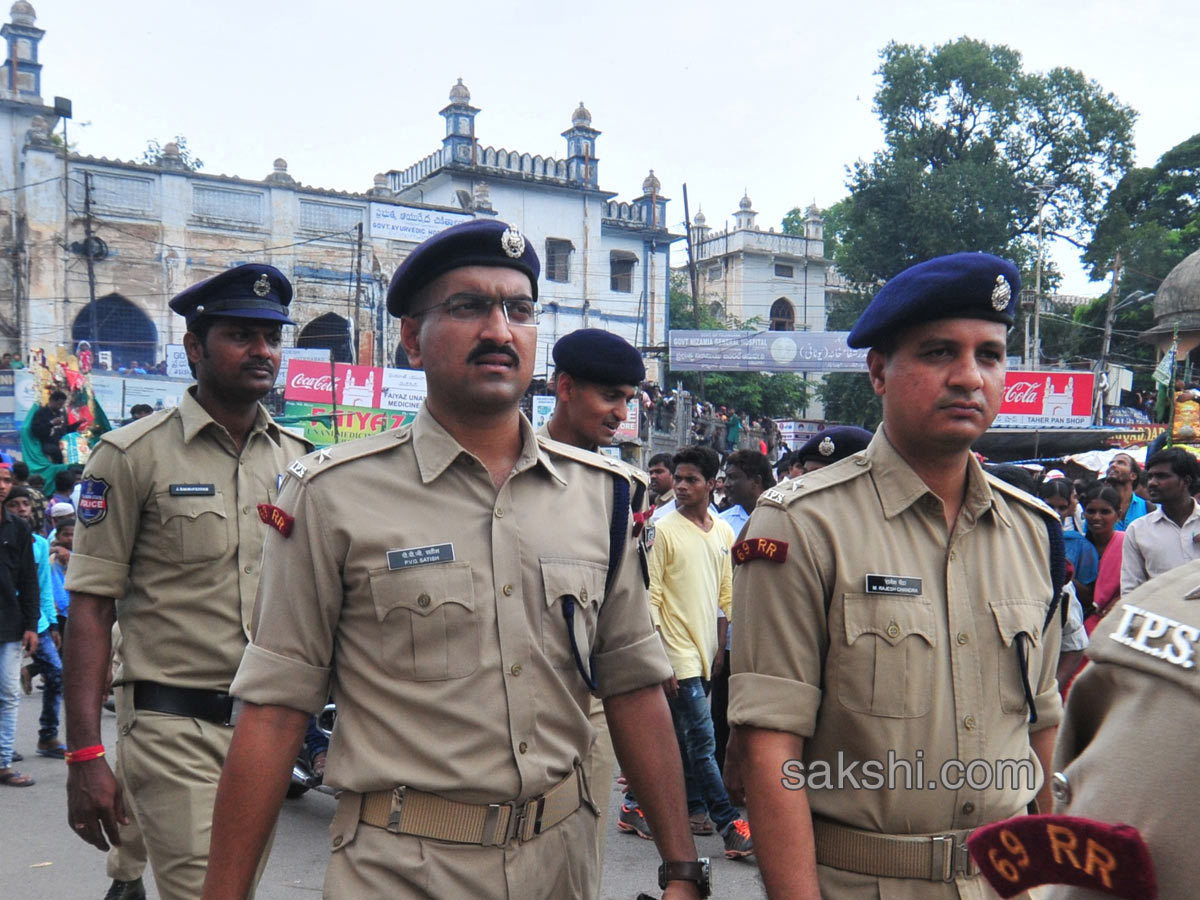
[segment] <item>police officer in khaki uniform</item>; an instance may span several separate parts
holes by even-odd
[[[652,819],[667,870],[661,874],[669,898],[700,897],[703,875],[688,828],[681,768],[662,689],[670,670],[650,621],[623,469],[594,453],[537,438],[517,406],[532,377],[536,346],[538,257],[518,231],[494,220],[478,219],[447,229],[418,247],[395,274],[388,295],[389,311],[401,318],[401,340],[408,358],[427,373],[428,396],[412,426],[306,456],[292,467],[274,515],[250,645],[232,689],[246,703],[219,787],[206,898],[242,898],[275,820],[308,716],[321,708],[331,687],[338,708],[325,781],[340,790],[324,891],[333,898],[595,898],[595,806],[582,766],[595,735],[587,717],[590,693],[603,697],[614,744]],[[360,512],[383,499],[396,513],[364,523]]]
[[[553,384],[556,404],[552,415],[538,433],[569,445],[592,451],[612,445],[619,427],[628,418],[628,404],[636,397],[645,374],[644,362],[638,350],[618,335],[599,329],[588,328],[571,332],[558,340],[552,351],[555,368]],[[616,762],[602,702],[592,697],[588,716],[597,736],[584,766],[600,813],[597,825],[597,861],[602,870],[607,832],[608,796]],[[631,511],[644,513],[649,479],[641,470],[626,465],[625,469],[631,480]]]
[[[737,727],[736,746],[765,885],[773,898],[972,898],[993,896],[968,859],[964,842],[972,828],[1022,812],[1041,788],[1061,710],[1054,673],[1060,650],[1057,619],[1045,626],[1062,569],[1061,536],[1049,508],[985,474],[968,449],[993,421],[1003,394],[1006,338],[1019,288],[1019,273],[1009,261],[971,252],[932,260],[901,273],[880,290],[849,336],[850,347],[867,347],[870,380],[883,401],[883,423],[865,452],[764,492],[734,553],[737,566],[729,721]],[[989,777],[997,760],[1021,760],[1021,777]]]
[[[66,654],[69,825],[85,840],[105,850],[131,812],[140,827],[161,898],[195,898],[204,879],[216,782],[232,735],[229,687],[246,647],[266,528],[260,509],[275,501],[285,467],[312,446],[278,427],[259,402],[274,384],[292,289],[284,275],[270,265],[240,265],[188,289],[171,301],[172,310],[186,317],[185,348],[197,379],[178,405],[106,434],[92,454],[82,480],[75,549],[65,585],[72,593],[72,635]],[[110,633],[115,614],[122,628],[122,670],[116,681],[121,791],[100,746],[99,714],[110,655]]]

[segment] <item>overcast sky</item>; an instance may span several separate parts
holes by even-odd
[[[1029,70],[1075,67],[1137,110],[1137,163],[1145,166],[1200,129],[1195,62],[1200,6],[1195,0],[988,2],[712,2],[458,2],[209,0],[202,4],[139,0],[35,0],[39,26],[48,32],[41,45],[44,99],[65,95],[75,103],[70,138],[81,153],[127,159],[141,155],[147,140],[185,135],[207,171],[262,179],[281,155],[297,181],[354,192],[369,189],[374,173],[407,166],[440,147],[448,90],[460,76],[471,90],[480,144],[563,158],[571,113],[582,99],[593,115],[602,188],[632,199],[650,168],[660,177],[675,229],[683,225],[682,183],[687,182],[692,212],[702,206],[710,226],[722,227],[747,189],[765,230],[796,205],[828,206],[846,195],[846,166],[877,151],[883,140],[872,106],[880,50],[889,40],[934,45],[965,35],[1019,49]],[[1088,283],[1073,251],[1064,246],[1053,252],[1066,277],[1063,292],[1099,294],[1105,285]]]

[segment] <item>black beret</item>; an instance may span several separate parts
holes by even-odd
[[[189,327],[196,319],[206,316],[222,316],[276,321],[286,324],[296,324],[286,314],[293,295],[292,286],[282,272],[272,266],[263,264],[242,264],[191,286],[174,297],[169,303],[171,310],[185,317]]]
[[[399,317],[405,314],[407,305],[419,290],[441,275],[453,269],[469,266],[496,266],[516,269],[527,275],[531,284],[531,296],[536,301],[538,294],[537,282],[540,272],[540,262],[531,242],[527,241],[516,228],[496,219],[477,218],[452,226],[425,240],[410,253],[393,275],[387,294],[387,309],[391,315]]]
[[[793,464],[800,465],[808,461],[813,461],[828,464],[838,461],[865,449],[873,437],[872,433],[862,428],[854,426],[835,426],[826,429],[811,438],[795,452],[796,456]]]
[[[848,336],[847,343],[851,348],[868,348],[888,343],[902,330],[914,325],[945,318],[975,318],[999,322],[1011,327],[1020,290],[1020,277],[1016,266],[1010,261],[986,253],[964,252],[932,259],[913,266],[892,278],[877,293]]]
[[[645,367],[640,353],[624,339],[610,332],[599,329],[589,328],[574,331],[559,339],[553,348],[552,355],[556,368],[580,379],[606,385],[639,385],[645,376]]]

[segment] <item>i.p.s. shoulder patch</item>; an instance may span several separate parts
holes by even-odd
[[[780,564],[786,561],[789,543],[780,540],[765,538],[752,538],[740,542],[731,547],[735,566],[757,559],[764,559]]]
[[[80,484],[80,497],[77,509],[77,518],[86,526],[98,524],[106,517],[108,509],[107,496],[110,486],[104,479],[89,477],[82,480]]]
[[[257,509],[261,520],[270,527],[276,530],[285,538],[291,535],[295,522],[295,518],[278,507],[270,504],[258,504]]]

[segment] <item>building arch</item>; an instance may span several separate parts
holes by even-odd
[[[793,304],[787,299],[781,297],[772,304],[770,311],[770,331],[795,331],[795,312]]]
[[[148,367],[156,364],[158,353],[158,334],[155,325],[142,309],[118,293],[111,293],[88,303],[76,316],[72,325],[72,342],[89,341],[95,360],[103,350],[112,352],[112,368],[115,370],[136,361]]]
[[[350,363],[354,361],[352,350],[352,339],[349,320],[334,313],[326,313],[312,320],[297,334],[296,347],[326,349],[330,351],[334,362]]]

